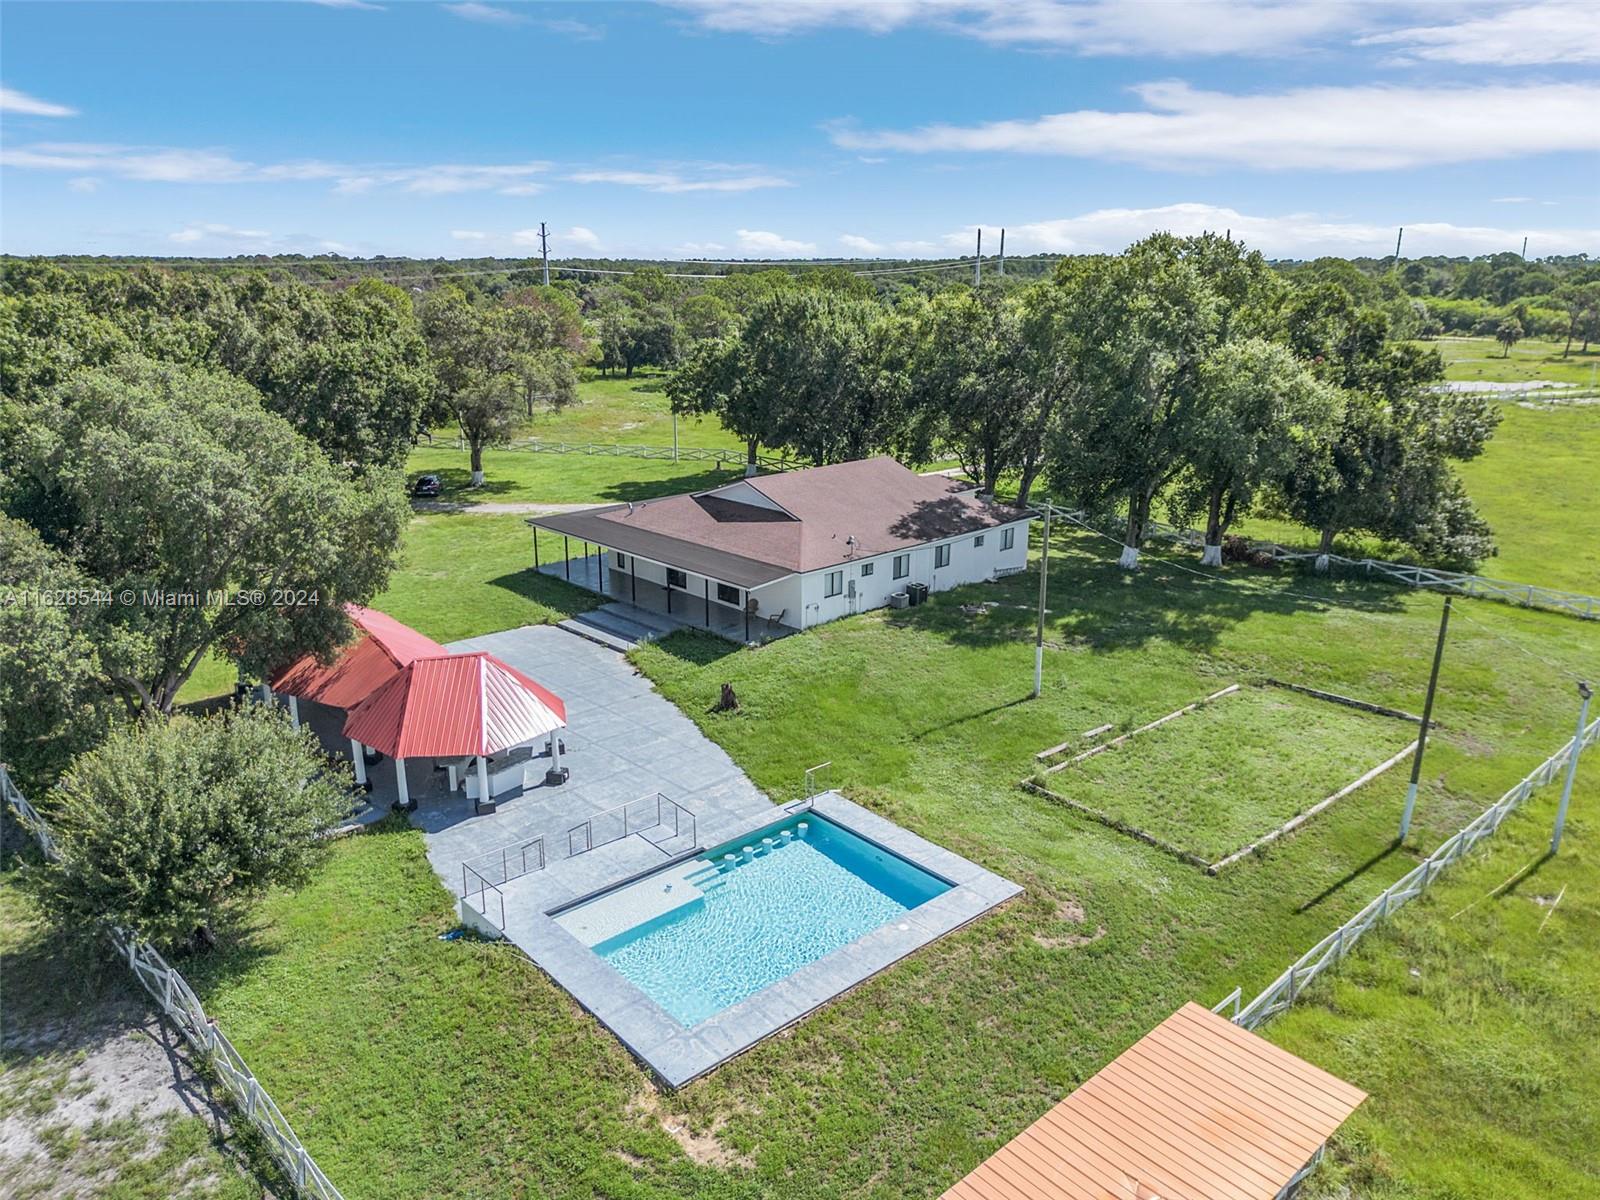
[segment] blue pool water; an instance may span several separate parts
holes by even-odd
[[[950,889],[946,882],[811,812],[706,854],[703,869],[690,877],[704,896],[592,946],[595,951],[687,1028],[700,1022]]]

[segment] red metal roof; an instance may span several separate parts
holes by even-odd
[[[1181,1008],[945,1193],[942,1200],[1273,1200],[1366,1096],[1364,1092],[1193,1003]]]
[[[394,758],[451,757],[496,753],[549,734],[567,723],[563,700],[486,651],[416,658],[348,714],[343,733]]]
[[[350,710],[415,659],[448,654],[444,647],[384,613],[355,605],[346,605],[346,611],[360,635],[342,649],[330,663],[321,663],[315,655],[306,655],[274,674],[268,682],[275,692]]]

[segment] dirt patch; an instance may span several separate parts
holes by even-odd
[[[1074,933],[1057,936],[1036,933],[1032,935],[1034,941],[1042,947],[1049,949],[1074,949],[1097,941],[1106,935],[1107,929],[1103,924],[1098,926],[1092,934]]]
[[[663,1101],[663,1097],[653,1089],[645,1089],[635,1096],[630,1105],[630,1112],[655,1124],[671,1137],[690,1158],[699,1165],[726,1169],[732,1167],[748,1168],[755,1165],[750,1158],[723,1144],[718,1135],[727,1122],[725,1117],[716,1117],[708,1128],[698,1132],[691,1128],[687,1117],[671,1113]]]
[[[1083,904],[1070,896],[1057,903],[1055,911],[1055,918],[1059,921],[1072,924],[1082,924],[1086,916]]]

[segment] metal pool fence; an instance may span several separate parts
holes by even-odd
[[[186,1041],[210,1064],[237,1107],[255,1128],[299,1195],[317,1200],[343,1200],[342,1193],[328,1179],[241,1056],[208,1015],[183,976],[135,933],[110,925],[106,928],[111,942],[139,982],[183,1034]],[[59,859],[59,852],[47,824],[13,784],[4,765],[0,763],[0,791],[24,828],[33,835],[47,859]]]
[[[1458,861],[1498,829],[1507,816],[1566,767],[1569,757],[1600,741],[1600,718],[1585,728],[1581,738],[1575,736],[1480,815],[1446,841],[1425,860],[1373,900],[1348,921],[1316,944],[1248,1004],[1240,1005],[1241,991],[1237,988],[1212,1009],[1217,1013],[1232,1008],[1231,1020],[1249,1030],[1292,1005],[1308,984],[1340,961],[1366,932],[1407,902],[1422,894],[1446,867]]]

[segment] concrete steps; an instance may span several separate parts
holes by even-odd
[[[624,654],[641,643],[655,640],[679,628],[680,624],[671,618],[655,614],[621,603],[611,603],[558,622],[558,627]]]

